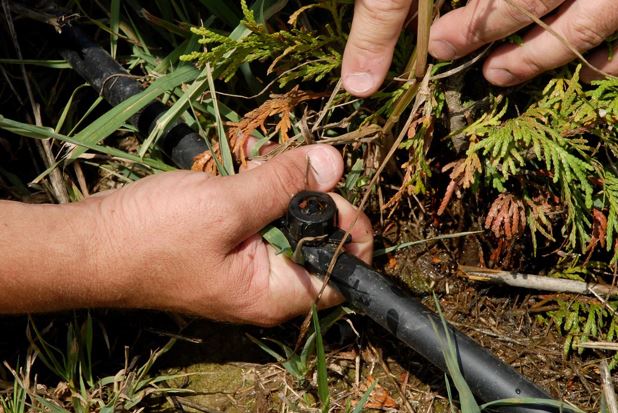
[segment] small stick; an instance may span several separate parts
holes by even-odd
[[[607,405],[607,409],[609,413],[618,413],[618,405],[614,388],[612,380],[608,366],[607,361],[603,359],[600,363],[600,371],[602,385],[602,389],[605,400]]]
[[[561,44],[570,50],[585,66],[604,77],[613,78],[616,77],[606,72],[595,67],[563,36],[550,27],[550,26],[525,8],[515,3],[511,0],[504,0],[508,5],[516,9],[538,25],[554,36],[555,38],[559,40]]]
[[[588,342],[578,343],[574,344],[574,347],[579,348],[598,349],[603,350],[607,350],[618,351],[618,343],[614,342],[594,341],[596,342]]]
[[[318,118],[314,124],[311,130],[312,133],[315,133],[333,105],[333,103],[342,86],[342,79],[340,78],[337,83],[328,100],[326,104],[320,113]]]
[[[428,46],[429,40],[429,35],[433,11],[433,0],[421,0],[418,4],[417,42],[417,49],[415,71],[415,77],[419,80],[423,78],[425,74],[427,63]]]
[[[460,270],[463,271],[468,278],[475,281],[489,281],[508,285],[518,287],[559,292],[566,292],[593,295],[599,294],[609,296],[618,296],[618,288],[606,285],[595,283],[588,283],[580,281],[547,277],[537,275],[488,269],[469,266],[459,266]]]

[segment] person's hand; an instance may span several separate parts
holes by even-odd
[[[539,17],[578,51],[582,53],[592,50],[618,30],[618,1],[611,0],[470,0],[466,6],[452,11],[438,19],[431,27],[429,47],[429,53],[439,60],[448,60],[462,57],[488,43],[508,36],[533,22],[516,5]],[[368,96],[379,88],[386,75],[399,34],[415,2],[411,0],[356,0],[352,27],[344,55],[342,69],[343,86],[352,94],[363,97]],[[560,66],[574,59],[576,55],[555,36],[541,27],[535,25],[524,34],[522,45],[505,44],[492,51],[484,63],[483,72],[487,80],[496,85],[509,86],[523,82],[543,72]],[[592,65],[610,74],[618,75],[618,59],[608,59],[608,48],[599,47],[586,57]],[[589,81],[600,76],[585,66],[582,72],[582,79]]]
[[[117,295],[111,306],[165,309],[198,315],[219,320],[271,326],[308,311],[323,282],[309,275],[304,269],[280,255],[257,234],[265,226],[285,214],[291,196],[304,189],[323,191],[331,190],[340,179],[343,169],[342,159],[334,148],[324,145],[312,145],[286,152],[261,165],[235,176],[213,177],[203,173],[184,171],[154,175],[103,196],[89,201],[97,210],[98,243],[102,249],[98,273],[103,274]],[[353,242],[346,249],[369,263],[372,255],[372,233],[368,218],[363,213],[351,230]],[[343,229],[349,227],[356,215],[356,210],[340,196],[331,193],[339,209],[339,221]],[[342,301],[341,295],[329,287],[320,300],[321,307],[334,305]]]

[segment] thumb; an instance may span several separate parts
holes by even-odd
[[[408,15],[412,0],[356,0],[352,26],[343,57],[342,68],[342,79],[344,88],[353,95],[361,97],[367,97],[376,91],[382,84],[392,60],[394,48],[405,21]]]
[[[343,168],[343,161],[338,151],[333,147],[326,145],[310,145],[285,152],[263,164],[242,174],[226,177],[219,181],[224,186],[221,193],[225,194],[226,198],[225,202],[232,216],[230,220],[237,223],[232,228],[228,228],[227,237],[232,243],[237,244],[258,232],[268,224],[284,215],[292,196],[303,190],[328,191],[334,187],[342,176]]]

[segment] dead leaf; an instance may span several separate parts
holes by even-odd
[[[525,213],[525,209],[522,200],[517,198],[513,195],[508,193],[503,193],[498,196],[492,204],[485,220],[485,228],[492,231],[496,238],[510,240],[517,238],[524,232],[526,224]]]
[[[215,160],[212,155],[211,151],[205,151],[198,155],[193,158],[193,163],[191,167],[191,171],[205,172],[211,175],[217,175],[217,168]],[[212,148],[220,162],[222,162],[222,160],[219,149],[219,144],[215,143]]]
[[[476,174],[482,170],[481,162],[477,155],[474,153],[465,158],[448,164],[443,167],[442,172],[445,172],[452,169],[450,176],[451,181],[447,187],[445,194],[442,200],[437,214],[442,215],[456,190],[461,186],[465,189],[469,188],[474,182]]]
[[[364,407],[367,409],[378,409],[382,410],[393,409],[397,409],[399,406],[397,402],[392,398],[387,390],[378,383],[375,386],[369,397],[368,401]],[[372,376],[368,376],[366,383],[360,384],[360,390],[363,392],[367,391],[372,384],[375,380]]]
[[[270,118],[277,115],[279,116],[279,120],[275,127],[274,132],[278,132],[280,137],[280,143],[285,143],[289,138],[288,132],[291,126],[290,114],[298,104],[310,100],[319,98],[326,95],[323,93],[316,93],[299,90],[297,85],[292,90],[282,95],[271,95],[271,98],[255,109],[249,112],[238,122],[228,122],[230,127],[228,133],[234,154],[245,164],[245,155],[243,149],[245,143],[255,130],[259,128],[263,134],[268,135],[266,121]]]
[[[599,244],[603,247],[605,247],[606,240],[607,220],[605,214],[601,211],[593,207],[593,215],[592,234],[587,249],[587,256],[585,262],[589,260],[594,250]]]

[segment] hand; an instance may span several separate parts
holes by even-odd
[[[271,326],[308,311],[323,282],[309,275],[304,269],[275,252],[257,233],[268,224],[284,215],[292,195],[304,189],[330,191],[342,176],[343,161],[336,150],[326,145],[313,145],[286,152],[259,166],[235,176],[214,177],[201,173],[182,171],[151,176],[96,200],[100,244],[104,250],[99,265],[110,286],[117,286],[115,306],[164,309],[188,313],[219,320]],[[353,242],[347,249],[367,262],[371,260],[372,248],[371,225],[362,213],[351,233]],[[357,211],[340,196],[331,193],[340,211],[339,222],[343,228],[349,227]],[[320,302],[321,307],[335,305],[343,300],[335,290],[327,288]]]
[[[513,5],[518,5],[540,18],[556,9],[555,14],[542,18],[550,27],[564,38],[577,50],[582,53],[593,49],[618,30],[618,3],[614,0],[470,0],[466,6],[452,11],[438,19],[431,27],[429,53],[439,60],[448,60],[462,57],[488,43],[505,37],[531,24],[532,20]],[[390,65],[395,44],[414,0],[355,0],[355,14],[349,40],[344,54],[342,70],[343,86],[352,94],[363,97],[368,96],[379,88]],[[541,27],[535,26],[523,35],[523,45],[506,44],[495,49],[484,62],[483,73],[487,80],[499,86],[511,86],[527,80],[543,72],[560,66],[574,59],[575,55],[561,41]],[[589,62],[597,68],[610,74],[618,75],[618,59],[609,60],[607,48],[601,47],[588,56]],[[597,73],[585,67],[582,71],[582,79],[588,81],[600,77]]]

